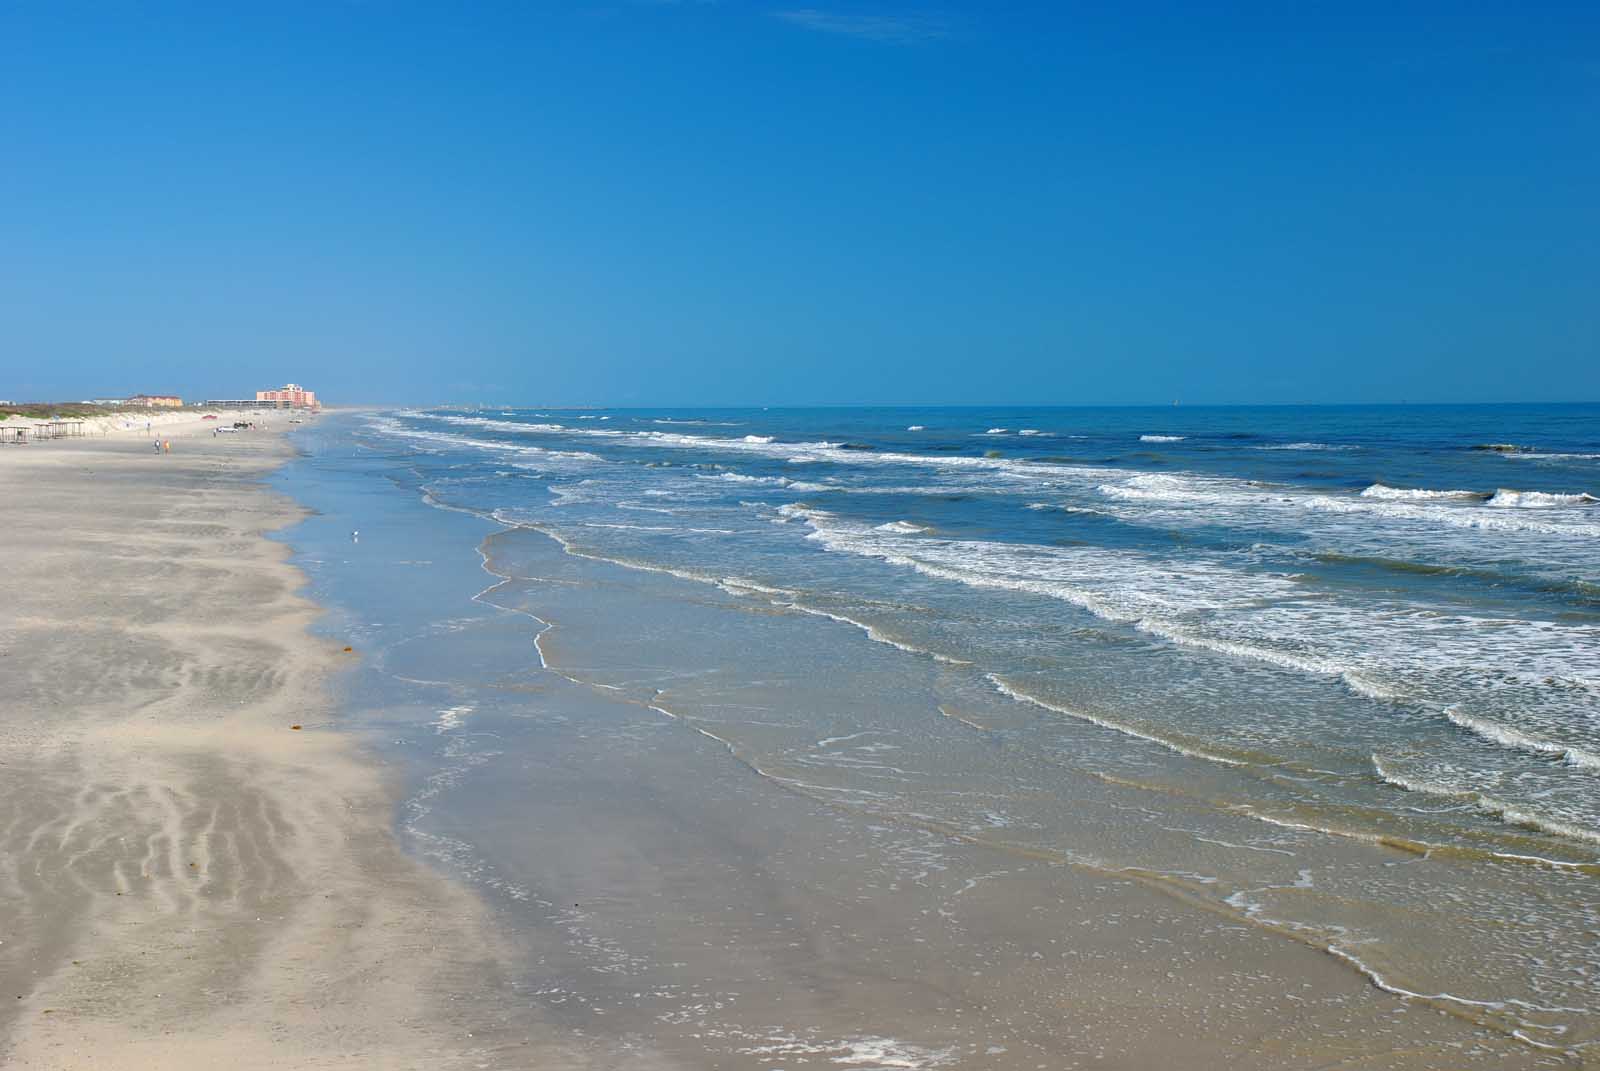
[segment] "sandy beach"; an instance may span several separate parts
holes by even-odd
[[[216,437],[199,421],[162,428],[172,452],[156,453],[143,433],[9,448],[0,453],[0,486],[8,503],[0,576],[7,597],[0,627],[0,812],[5,816],[0,872],[0,1049],[5,1066],[24,1068],[323,1067],[452,1067],[476,1064],[473,1016],[454,998],[495,975],[477,898],[399,852],[390,832],[394,786],[329,725],[326,679],[358,654],[307,633],[317,608],[295,593],[302,578],[265,534],[295,521],[302,511],[258,481],[293,451],[277,428]]]
[[[4,449],[0,462],[8,512],[0,579],[11,596],[0,624],[0,1064],[23,1068],[781,1068],[1251,1067],[1557,1067],[1583,1064],[1442,998],[1403,999],[1286,927],[1252,926],[1209,901],[1205,883],[1145,867],[1103,864],[1050,846],[1041,831],[1064,830],[1112,853],[1124,835],[1149,846],[1152,811],[1120,780],[1082,776],[1056,755],[1093,754],[1098,727],[1059,723],[954,684],[963,666],[913,657],[844,623],[768,606],[669,574],[571,554],[543,531],[499,525],[411,488],[416,457],[378,452],[352,435],[360,418],[323,417],[291,446],[281,416],[259,430],[214,437],[202,421],[166,428],[170,454],[139,433]],[[1358,866],[1369,848],[1334,844],[1315,860],[1298,840],[1251,850],[1301,867]],[[884,787],[926,783],[931,803],[897,814]],[[975,801],[974,822],[939,817],[939,800]],[[295,524],[292,548],[267,536]]]

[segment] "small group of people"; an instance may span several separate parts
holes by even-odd
[[[170,440],[165,440],[157,439],[153,443],[156,453],[171,453],[171,448]]]

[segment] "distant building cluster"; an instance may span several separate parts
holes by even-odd
[[[281,388],[256,392],[257,402],[271,403],[280,408],[317,408],[315,392],[307,390],[295,383],[289,383]]]
[[[316,409],[320,407],[314,391],[307,390],[298,384],[290,383],[281,388],[257,391],[254,399],[208,399],[203,404],[209,408],[232,409]]]
[[[197,404],[203,407],[221,409],[278,409],[319,410],[320,406],[315,392],[295,383],[288,383],[281,387],[256,391],[254,398],[209,399]],[[101,397],[84,399],[83,404],[109,408],[135,407],[181,409],[185,404],[183,398],[174,394],[141,393],[125,397]],[[18,403],[0,399],[0,406],[12,406]],[[46,408],[53,403],[27,403]]]

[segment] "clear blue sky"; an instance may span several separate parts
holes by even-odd
[[[934,4],[808,0],[525,2],[92,3],[0,0],[0,397],[69,397],[161,390],[232,396],[292,377],[337,402],[493,401],[596,404],[1025,403],[1588,400],[1600,398],[1600,4],[1584,3]]]

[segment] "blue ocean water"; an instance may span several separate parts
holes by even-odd
[[[1600,853],[1600,405],[1383,407],[700,410],[409,410],[363,416],[359,436],[371,449],[399,459],[426,500],[559,545],[568,557],[656,573],[825,628],[852,627],[864,646],[819,668],[814,688],[760,696],[807,725],[792,741],[770,723],[729,719],[727,677],[744,675],[753,691],[798,652],[792,628],[775,652],[744,636],[652,637],[658,663],[683,662],[670,709],[785,784],[889,816],[910,816],[1011,843],[1025,828],[1028,847],[1111,870],[1147,872],[1253,922],[1326,947],[1387,989],[1450,1000],[1546,1044],[1573,1045],[1594,1037]],[[1007,740],[1016,758],[986,764],[914,721],[918,703],[962,731]],[[909,699],[888,657],[937,668],[930,698]],[[1056,790],[1053,770],[1103,786],[1104,798]],[[516,576],[514,540],[489,557],[497,575]],[[533,594],[518,607],[536,615],[563,596]],[[723,684],[696,692],[694,673],[716,671]]]

